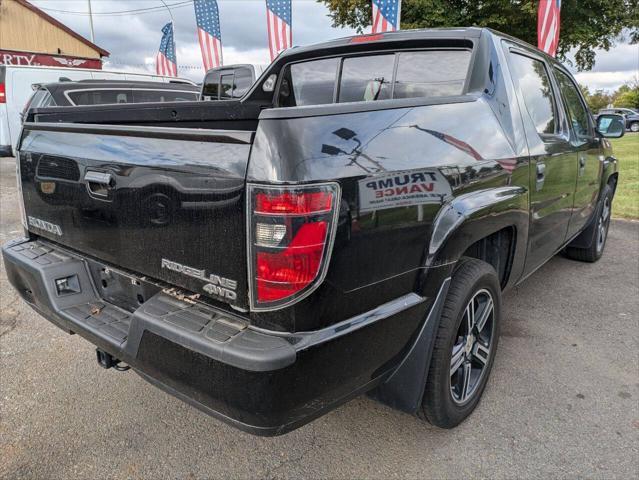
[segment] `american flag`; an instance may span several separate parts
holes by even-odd
[[[401,13],[401,0],[372,0],[372,19],[373,23],[372,30],[372,34],[390,31],[394,31],[399,29],[399,25]]]
[[[173,31],[173,25],[170,21],[162,29],[163,34],[158,53],[156,57],[156,73],[159,75],[177,77],[177,62]]]
[[[195,0],[194,5],[195,9],[196,21],[198,29],[198,36],[205,70],[221,66],[223,62],[222,57],[221,35],[218,6],[216,0]]]
[[[271,61],[275,59],[280,52],[292,46],[292,13],[291,0],[266,0],[267,14],[267,25],[270,55]]]
[[[561,0],[540,0],[538,11],[538,24],[537,28],[538,36],[538,48],[550,55],[555,57],[559,40]]]

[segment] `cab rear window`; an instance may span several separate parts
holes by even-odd
[[[443,50],[411,51],[322,59],[290,64],[285,67],[278,93],[278,106],[284,107],[351,102],[364,102],[402,98],[418,98],[462,95],[471,56],[471,50]]]

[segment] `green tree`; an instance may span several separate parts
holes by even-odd
[[[613,103],[613,96],[609,94],[603,90],[597,90],[591,94],[587,86],[579,85],[583,95],[591,111],[595,113]]]
[[[639,109],[639,79],[622,85],[615,93],[613,103],[615,107]]]
[[[471,26],[489,27],[521,39],[533,45],[537,45],[537,18],[538,0],[402,0],[401,25],[402,29]],[[575,47],[575,63],[579,70],[590,70],[594,64],[594,49],[599,48],[607,50],[618,40],[627,38],[633,43],[639,42],[639,0],[562,0],[560,38],[557,55],[560,60],[565,60],[566,54]],[[357,29],[360,33],[371,24],[371,0],[317,0],[328,6],[334,26],[348,26]]]

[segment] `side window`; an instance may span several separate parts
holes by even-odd
[[[557,132],[557,124],[555,108],[555,102],[548,73],[542,61],[512,52],[511,57],[513,69],[513,75],[517,80],[521,92],[528,112],[535,126],[537,131],[540,135],[549,134],[553,134]]]
[[[279,106],[294,106],[328,104],[333,103],[333,97],[337,74],[338,58],[331,58],[292,64],[287,66],[282,77],[279,92]]]
[[[347,58],[343,61],[342,71],[339,94],[339,102],[349,102],[383,100],[391,98],[391,88],[393,77],[394,61],[395,55],[376,55],[374,56],[367,56]]]
[[[249,89],[253,83],[253,76],[251,70],[248,68],[239,68],[235,70],[234,82],[233,95],[234,98],[242,98]]]
[[[233,84],[233,80],[234,76],[233,72],[229,72],[231,73],[221,75],[220,88],[220,94],[219,99],[225,99],[232,98]]]
[[[47,91],[43,89],[39,89],[32,95],[31,99],[27,104],[25,107],[25,113],[28,109],[33,108],[38,108],[41,104],[43,99],[47,93]]]
[[[39,89],[32,95],[25,105],[21,113],[21,117],[24,122],[25,119],[28,112],[31,108],[35,108],[39,107],[45,94],[45,92],[48,93],[45,89]]]
[[[565,73],[559,70],[555,69],[555,74],[565,105],[568,116],[576,137],[583,140],[591,136],[588,110],[587,110],[575,85]]]
[[[400,52],[394,95],[394,98],[435,97],[454,95],[460,95],[463,89],[472,52],[464,50],[443,50],[442,51]]]
[[[43,107],[56,106],[56,104],[54,100],[52,95],[47,91],[45,96],[41,102],[39,107]]]
[[[203,87],[202,94],[204,100],[217,100],[219,97],[219,84],[220,76],[219,71],[215,71],[207,74],[205,78]]]

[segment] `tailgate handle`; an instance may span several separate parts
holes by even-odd
[[[112,186],[112,175],[109,173],[93,171],[87,171],[84,177],[88,190],[91,195],[104,198],[108,196],[108,191]]]

